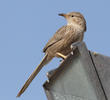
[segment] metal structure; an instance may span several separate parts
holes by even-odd
[[[82,42],[75,45],[75,49],[73,52],[74,54],[67,57],[67,59],[61,63],[61,65],[56,69],[48,73],[48,79],[44,84],[43,86],[47,96],[48,100],[110,100],[110,62],[110,58],[99,54],[95,54],[87,50],[85,43]]]

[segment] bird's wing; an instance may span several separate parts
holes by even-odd
[[[64,37],[66,30],[67,26],[64,26],[60,28],[54,35],[47,43],[43,50],[44,53],[47,49],[49,47],[59,41]]]

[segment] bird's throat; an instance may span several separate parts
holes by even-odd
[[[84,30],[79,24],[73,23],[68,23],[67,25],[72,27],[76,30],[79,31],[83,31]]]

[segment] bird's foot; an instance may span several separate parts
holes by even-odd
[[[74,53],[74,51],[79,43],[81,42],[79,41],[72,43],[71,47],[70,45],[71,51],[72,56]]]
[[[79,41],[72,43],[71,48],[73,50],[75,50],[77,45],[81,42]]]
[[[72,43],[73,46],[75,46],[81,42],[79,41]]]
[[[57,69],[58,68],[54,69],[46,73],[46,74],[48,78],[49,79],[56,71]],[[48,81],[49,81],[50,80],[48,80]]]

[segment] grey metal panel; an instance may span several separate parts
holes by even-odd
[[[96,67],[97,72],[100,79],[102,85],[105,92],[106,97],[107,95],[108,100],[110,100],[110,57],[104,56],[99,54],[93,55],[95,54],[91,52],[91,56]]]
[[[70,55],[57,69],[49,78],[49,82],[47,82],[44,84],[44,88],[46,92],[47,96],[49,100],[108,100],[105,97],[104,93],[101,86],[99,79],[96,72],[95,67],[92,60],[91,61],[91,56],[90,56],[88,51],[84,43],[80,43],[76,45],[77,47],[74,52],[74,55]]]

